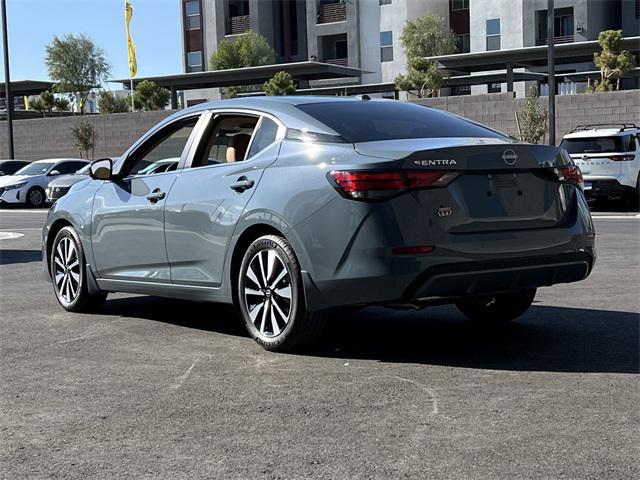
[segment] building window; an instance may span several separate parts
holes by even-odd
[[[456,39],[457,53],[470,53],[470,34],[468,33],[456,35]]]
[[[199,0],[193,0],[184,3],[185,7],[186,29],[189,30],[195,30],[200,29],[200,4]]]
[[[454,11],[459,10],[465,10],[469,9],[469,0],[451,0],[451,4],[452,8],[450,8]]]
[[[200,51],[187,52],[187,68],[188,72],[198,71],[202,71],[202,52]]]
[[[554,25],[555,35],[555,44],[562,43],[569,43],[574,41],[574,18],[573,7],[568,7],[570,8],[555,9]],[[547,19],[547,10],[535,12],[538,14],[538,44],[543,45],[548,44]]]
[[[388,62],[393,61],[393,48],[392,31],[387,31],[383,32],[380,32],[381,57],[381,62]]]
[[[226,26],[225,35],[237,35],[245,33],[249,31],[251,27],[251,21],[249,5],[249,0],[230,0],[225,4]]]
[[[338,35],[333,35],[318,37],[318,42],[321,49],[321,61],[328,63],[345,66],[348,66],[348,49],[347,34],[340,34]]]
[[[500,50],[501,46],[500,35],[500,19],[490,19],[486,21],[486,50],[489,51],[496,50]]]
[[[489,83],[488,86],[488,93],[501,93],[501,83]]]
[[[388,5],[392,3],[392,0],[379,0],[379,5]]]
[[[640,18],[640,0],[636,0],[635,3],[635,18]]]

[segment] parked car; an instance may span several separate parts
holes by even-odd
[[[68,192],[72,185],[89,178],[89,174],[90,164],[88,163],[83,167],[74,173],[65,175],[60,175],[50,181],[45,191],[46,195],[46,201],[49,205],[53,203]]]
[[[403,102],[365,99],[292,96],[236,99],[207,103],[178,112],[149,131],[118,160],[97,160],[90,168],[91,180],[72,190],[53,205],[43,231],[43,261],[58,301],[67,311],[84,312],[101,304],[109,292],[130,292],[237,304],[249,334],[266,349],[277,351],[297,349],[315,337],[331,309],[375,305],[397,308],[421,308],[432,304],[453,303],[469,318],[492,325],[519,317],[530,307],[538,287],[582,280],[590,274],[595,260],[594,227],[582,190],[582,175],[566,152],[560,148],[519,143],[504,134],[443,111]],[[166,158],[180,158],[177,170],[154,174],[141,174],[150,165]]]
[[[585,193],[587,197],[600,201],[609,199],[626,197],[636,201],[640,196],[640,128],[633,124],[599,124],[580,126],[564,137],[560,147],[566,149],[574,161],[582,170],[585,182]]]
[[[58,175],[73,173],[90,163],[86,161],[78,159],[47,159],[33,162],[25,166],[13,175],[0,177],[0,205],[5,204],[26,204],[32,207],[39,207],[45,205],[45,191],[49,183]]]
[[[29,164],[29,162],[21,160],[0,160],[0,176],[12,175],[18,170]]]

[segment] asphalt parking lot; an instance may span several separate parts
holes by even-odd
[[[438,307],[416,312],[398,312],[376,308],[366,309],[349,318],[334,318],[324,340],[313,350],[297,355],[271,354],[259,348],[244,332],[235,313],[228,307],[130,295],[112,295],[98,315],[67,314],[57,305],[49,284],[40,277],[40,232],[44,211],[0,210],[0,425],[2,478],[219,478],[227,479],[352,478],[580,478],[640,479],[640,376],[640,217],[637,212],[600,212],[596,218],[598,262],[588,281],[540,290],[535,304],[524,317],[500,330],[484,330],[465,321],[454,307]],[[13,239],[7,232],[23,235]]]

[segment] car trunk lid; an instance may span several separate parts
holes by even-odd
[[[561,182],[559,171],[572,165],[571,159],[558,148],[545,146],[491,141],[484,139],[444,139],[434,142],[430,140],[409,140],[386,142],[391,144],[379,149],[373,144],[355,144],[356,151],[369,156],[386,157],[391,161],[380,163],[404,170],[435,171],[446,171],[458,175],[444,188],[431,189],[420,196],[420,207],[435,211],[443,228],[452,233],[470,233],[491,231],[553,227],[562,223],[568,212],[573,187]],[[419,217],[424,212],[415,212]]]

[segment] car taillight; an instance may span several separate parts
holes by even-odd
[[[557,168],[557,174],[560,181],[574,185],[584,191],[584,180],[581,171],[579,167],[575,165],[570,165]]]
[[[458,174],[453,172],[435,171],[408,171],[330,171],[329,176],[334,186],[344,197],[360,200],[382,200],[409,190],[437,187],[443,187],[449,184]]]
[[[612,155],[608,157],[610,160],[617,161],[633,161],[635,157],[636,156],[632,154],[630,155],[626,154],[628,155]]]

